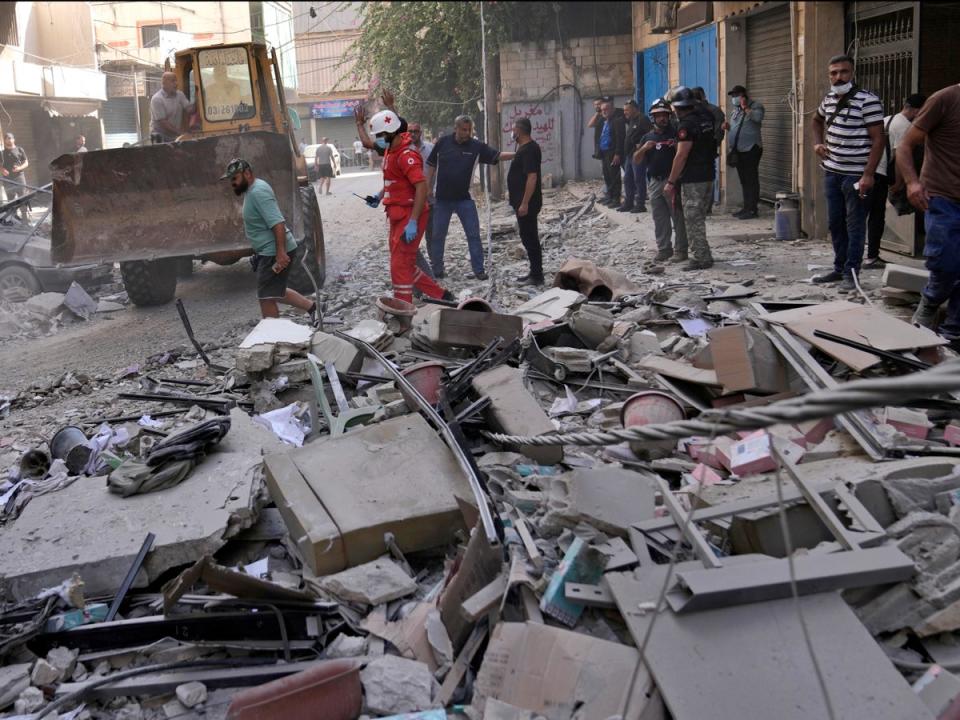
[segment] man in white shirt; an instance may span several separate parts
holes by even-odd
[[[875,173],[876,179],[875,187],[870,197],[870,205],[868,213],[868,229],[867,258],[862,266],[867,269],[881,268],[886,264],[879,258],[880,242],[884,231],[886,206],[889,188],[894,185],[895,165],[895,150],[926,101],[926,95],[914,94],[908,97],[899,113],[884,118],[883,122],[886,144]]]
[[[358,136],[353,143],[353,147],[355,159],[355,165],[358,167],[362,165],[364,148],[362,143]]]
[[[190,113],[194,112],[194,106],[177,87],[176,75],[172,72],[164,72],[161,79],[161,89],[152,96],[150,104],[151,118],[151,143],[156,144],[174,141],[184,130],[184,112]]]

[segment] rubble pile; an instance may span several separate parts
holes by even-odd
[[[126,293],[114,293],[116,285],[106,285],[99,288],[100,300],[95,300],[78,282],[73,282],[66,293],[44,292],[24,298],[18,290],[0,295],[0,340],[43,337],[56,334],[61,327],[92,320],[98,315],[106,314],[125,309]]]
[[[112,393],[112,405],[70,418],[43,443],[16,442],[0,449],[6,468],[0,534],[7,560],[0,567],[0,712],[69,718],[285,717],[514,718],[592,718],[828,717],[886,718],[948,717],[960,691],[960,501],[960,422],[952,393],[829,412],[798,421],[764,421],[767,412],[858,378],[905,378],[952,359],[944,339],[866,304],[767,297],[751,282],[637,283],[610,264],[563,257],[551,288],[521,293],[464,291],[459,302],[422,302],[410,311],[374,290],[328,302],[320,330],[288,318],[262,320],[237,342],[193,343],[102,379],[67,374],[51,393]],[[588,202],[559,212],[556,227],[594,220]],[[43,402],[37,392],[12,399],[11,414]],[[737,416],[739,431],[716,423]]]

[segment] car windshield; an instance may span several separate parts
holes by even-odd
[[[207,121],[226,121],[252,118],[255,114],[250,73],[246,50],[239,48],[219,48],[199,51],[200,80],[203,96],[204,115]]]

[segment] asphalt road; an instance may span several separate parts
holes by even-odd
[[[0,351],[0,394],[13,394],[37,382],[43,383],[55,379],[68,370],[89,375],[109,374],[144,360],[151,355],[189,343],[173,302],[164,306],[143,308],[132,306],[115,313],[99,315],[91,322],[71,325],[48,337],[3,342]],[[214,340],[239,326],[249,326],[260,317],[255,294],[255,277],[246,261],[223,267],[207,263],[196,270],[193,276],[178,283],[177,296],[183,300],[198,338],[205,341]],[[383,233],[383,213],[368,208],[350,193],[364,195],[376,192],[381,187],[380,172],[361,172],[342,176],[333,182],[333,195],[320,197],[320,205],[325,234],[328,279],[336,278],[364,245]]]

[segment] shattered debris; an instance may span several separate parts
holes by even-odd
[[[838,717],[920,718],[950,707],[960,693],[953,667],[960,663],[960,425],[951,391],[899,397],[870,406],[757,421],[784,403],[864,377],[905,384],[914,372],[956,361],[943,339],[879,308],[731,272],[677,285],[662,267],[637,276],[611,252],[567,256],[562,237],[608,225],[591,198],[543,212],[544,250],[560,270],[547,290],[508,287],[501,281],[463,289],[457,302],[397,304],[381,282],[341,283],[319,331],[296,317],[263,320],[225,340],[170,349],[95,377],[69,370],[48,385],[19,389],[0,405],[12,417],[51,402],[92,404],[60,417],[48,432],[1,437],[0,538],[7,559],[0,568],[0,710],[130,718],[213,716],[219,707],[236,719],[309,717],[350,720],[362,717],[627,720],[824,716],[821,695],[795,608],[802,608]],[[117,309],[72,287],[67,293],[0,305],[0,335],[28,323],[49,328]],[[493,220],[503,263],[525,263],[509,217]],[[898,293],[915,293],[919,274],[889,266],[883,281]],[[759,258],[746,248],[727,264],[754,268]],[[360,257],[344,277],[374,261]],[[153,664],[164,669],[120,677]]]

